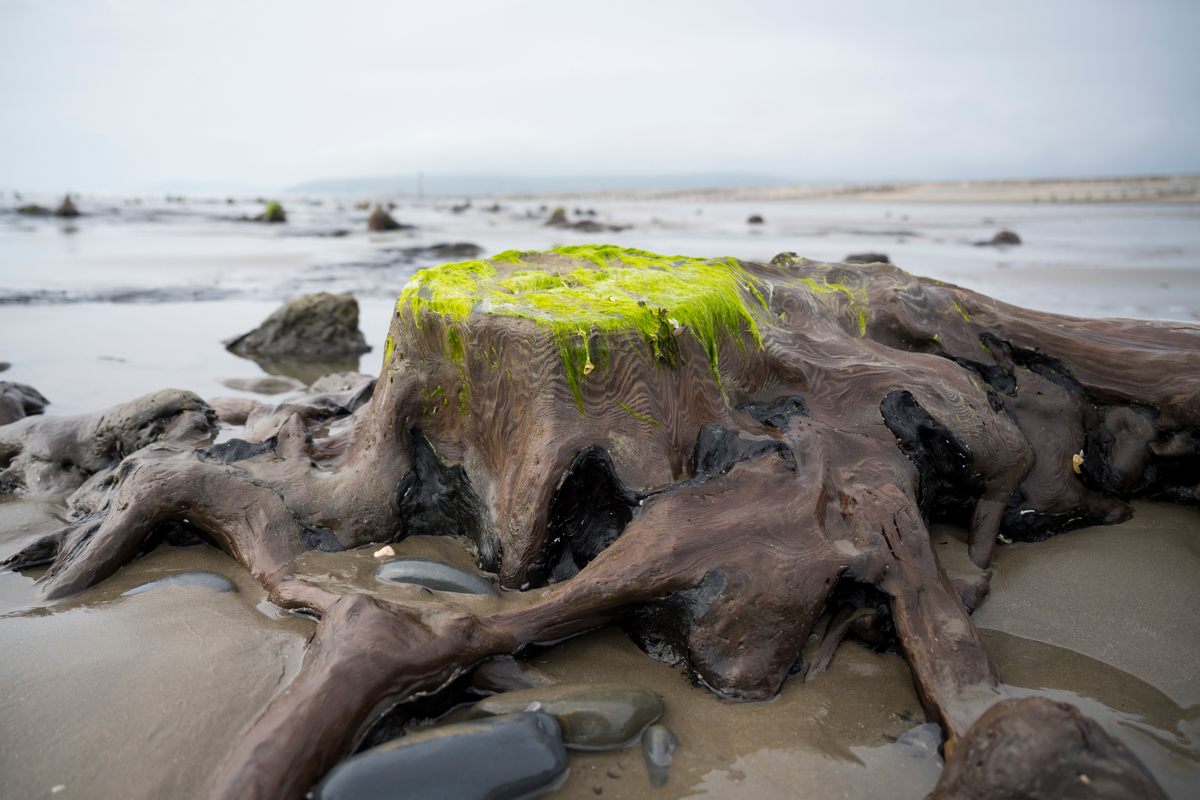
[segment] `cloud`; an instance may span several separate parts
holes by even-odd
[[[170,180],[217,179],[272,188],[322,176],[468,171],[542,174],[745,170],[809,180],[933,179],[1200,170],[1200,59],[1190,38],[1200,22],[1200,5],[1192,3],[1016,2],[984,8],[953,3],[662,2],[658,3],[469,2],[437,4],[295,2],[168,4],[139,0],[62,3],[12,0],[0,5],[0,179],[13,188],[133,189]]]

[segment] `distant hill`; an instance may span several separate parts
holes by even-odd
[[[417,175],[334,178],[310,181],[288,188],[289,193],[367,196],[392,195],[417,195],[446,196],[504,194],[629,191],[644,190],[716,189],[740,187],[765,187],[791,185],[795,181],[775,176],[745,173],[685,173],[660,175],[618,174],[596,175],[573,175],[426,174],[419,179]]]

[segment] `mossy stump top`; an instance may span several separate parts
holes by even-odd
[[[665,255],[607,245],[583,245],[528,252],[506,251],[491,258],[445,264],[418,272],[399,296],[397,313],[410,316],[417,325],[430,314],[440,318],[453,330],[470,323],[472,316],[491,315],[526,319],[545,329],[559,348],[570,384],[578,396],[578,381],[593,370],[591,340],[633,334],[644,339],[657,361],[672,368],[680,362],[679,337],[692,335],[703,346],[715,376],[721,339],[760,341],[758,319],[766,308],[754,278],[733,258],[707,259]]]

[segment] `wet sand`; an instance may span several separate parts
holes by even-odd
[[[44,608],[29,576],[0,575],[0,684],[8,688],[0,704],[0,797],[47,797],[54,786],[65,786],[55,797],[121,798],[200,795],[233,737],[295,674],[313,623],[278,611],[234,561],[206,547],[160,548],[74,600]],[[1200,567],[1200,511],[1140,502],[1134,520],[1119,527],[1072,532],[1043,543],[1001,547],[991,594],[976,615],[1001,675],[1014,695],[1037,693],[1073,702],[1134,749],[1173,797],[1191,797],[1200,786],[1200,681],[1194,668],[1200,633],[1195,617]],[[608,797],[924,797],[936,781],[941,766],[936,728],[926,724],[903,658],[848,643],[840,648],[829,670],[806,683],[791,679],[776,700],[754,704],[725,703],[690,683],[680,670],[649,659],[613,626],[531,655],[531,663],[560,682],[629,682],[660,692],[668,709],[663,720],[681,740],[666,786],[651,791],[640,749],[572,754],[572,773],[556,797]],[[378,561],[365,551],[307,556],[303,569],[317,580],[411,602],[446,601],[472,607],[526,603],[530,596],[512,592],[497,600],[382,584],[371,575]],[[0,503],[0,557],[56,523],[53,504]],[[203,569],[229,576],[237,593],[177,585],[122,598],[121,593],[164,574]],[[396,546],[399,555],[434,557],[468,568],[472,559],[457,540],[418,537]],[[949,564],[962,555],[959,531],[938,527],[940,553]]]

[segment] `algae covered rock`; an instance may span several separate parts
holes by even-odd
[[[357,301],[350,295],[336,295],[322,292],[303,296],[290,301],[274,312],[256,329],[226,342],[227,349],[236,354],[248,357],[337,359],[361,354],[370,350],[359,328],[359,309]]]
[[[26,216],[49,216],[51,213],[50,209],[37,204],[25,204],[20,206],[16,209],[17,213]]]
[[[286,223],[287,219],[286,214],[281,204],[276,201],[269,201],[261,214],[254,218],[254,221],[269,223]]]

